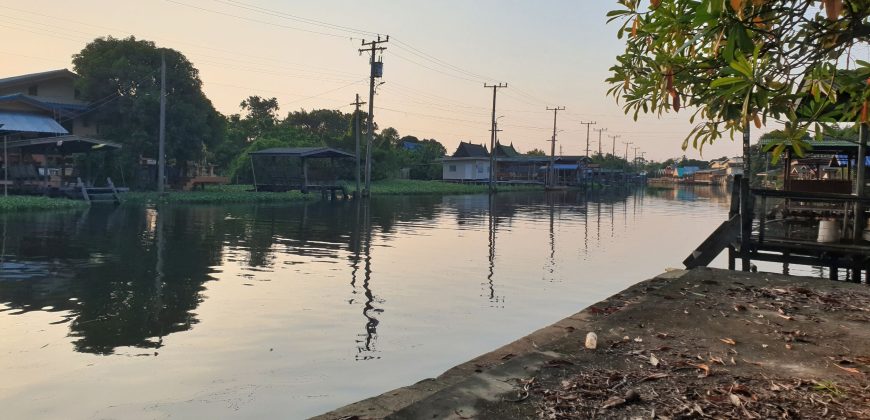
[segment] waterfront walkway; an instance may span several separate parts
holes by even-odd
[[[870,418],[870,381],[870,287],[820,279],[700,268],[690,271],[673,271],[635,285],[576,314],[499,349],[458,366],[437,377],[337,409],[318,419],[397,419],[576,418],[727,417]],[[588,332],[597,333],[597,349],[583,347]]]

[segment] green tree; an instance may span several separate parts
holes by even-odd
[[[788,135],[776,147],[791,145],[799,154],[809,146],[802,140],[806,131],[811,129],[821,137],[824,125],[837,121],[866,122],[870,90],[865,82],[870,72],[870,63],[858,60],[851,70],[847,55],[854,45],[867,42],[870,37],[870,2],[863,0],[788,0],[682,0],[662,1],[618,0],[619,8],[608,13],[610,21],[622,21],[617,37],[626,39],[625,50],[611,70],[609,93],[623,102],[626,113],[654,113],[658,115],[688,107],[692,109],[691,121],[698,123],[683,143],[684,150],[690,144],[699,149],[728,133],[747,132],[752,124],[761,129],[771,119],[786,122]]]
[[[168,161],[173,162],[178,169],[184,170],[189,162],[202,158],[207,148],[217,145],[223,137],[225,121],[202,91],[202,84],[197,70],[184,55],[173,49],[156,47],[153,42],[130,38],[120,39],[107,37],[95,39],[73,57],[74,70],[81,77],[76,84],[83,98],[93,104],[92,119],[98,126],[101,137],[121,143],[124,147],[119,156],[119,164],[106,169],[107,173],[114,174],[122,170],[123,179],[136,184],[140,156],[156,158],[159,126],[160,80],[161,55],[165,58],[167,79],[166,153]]]
[[[544,151],[537,148],[535,148],[525,153],[525,155],[532,156],[547,156],[547,155]]]
[[[225,124],[226,128],[225,135],[222,142],[212,149],[212,159],[221,171],[229,168],[232,161],[252,142],[259,138],[274,136],[279,129],[278,124],[277,113],[279,106],[276,98],[264,99],[258,96],[251,96],[240,103],[240,109],[245,112],[244,118],[239,114],[234,114],[227,117]]]
[[[268,99],[265,99],[258,96],[251,96],[240,103],[240,108],[248,113],[245,118],[245,122],[249,127],[250,135],[249,140],[251,141],[267,133],[277,125],[277,114],[279,107],[277,99],[273,97]]]

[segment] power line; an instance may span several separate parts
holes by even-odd
[[[309,33],[314,34],[332,37],[350,39],[352,40],[360,38],[352,37],[348,37],[343,35],[307,29],[261,20],[237,15],[194,5],[175,0],[165,0],[165,1],[190,8],[215,14],[261,24]]]

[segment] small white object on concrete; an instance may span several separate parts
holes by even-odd
[[[586,337],[585,342],[585,347],[588,349],[596,349],[597,347],[597,334],[593,332],[589,332]]]

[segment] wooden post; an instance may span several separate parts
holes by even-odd
[[[303,158],[301,158],[303,170],[303,192],[307,192],[308,188],[308,168],[307,159]]]
[[[854,191],[857,198],[854,206],[853,237],[854,241],[858,242],[862,241],[862,230],[863,214],[864,208],[861,200],[865,197],[865,170],[866,144],[868,133],[868,126],[865,122],[859,125],[859,136],[858,153],[856,165],[856,184]]]
[[[258,192],[258,187],[256,178],[256,174],[254,166],[254,156],[252,155],[250,155],[251,160],[251,164],[253,179],[254,187],[256,192]]]

